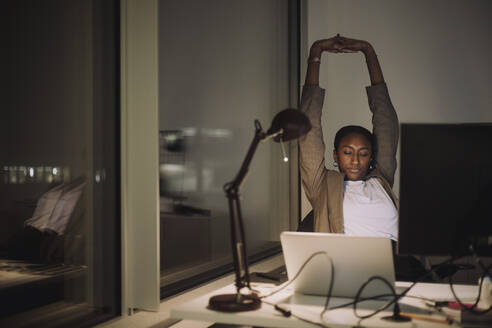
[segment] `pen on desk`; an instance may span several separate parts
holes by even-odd
[[[290,317],[291,315],[291,311],[287,309],[285,309],[276,304],[274,306],[275,310],[279,311],[280,312],[286,317]]]
[[[455,321],[453,319],[448,317],[442,318],[433,317],[428,315],[416,314],[412,313],[400,312],[401,316],[413,319],[426,321],[440,323],[451,324]]]

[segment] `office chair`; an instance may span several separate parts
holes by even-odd
[[[297,230],[299,232],[314,232],[314,210],[311,210],[304,218],[303,220],[299,222]]]

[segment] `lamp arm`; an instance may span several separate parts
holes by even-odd
[[[255,119],[255,134],[250,146],[241,166],[239,171],[233,180],[225,184],[223,188],[228,200],[231,242],[235,275],[236,294],[224,294],[212,296],[209,301],[209,308],[214,310],[228,312],[248,311],[260,308],[261,304],[261,299],[251,290],[247,256],[246,252],[245,235],[240,205],[239,190],[247,175],[253,157],[260,142],[272,138],[277,142],[288,141],[299,137],[309,131],[310,127],[309,121],[305,115],[298,111],[293,109],[286,109],[276,115],[269,130],[264,132],[259,121]],[[248,287],[252,293],[246,294],[241,294],[242,287]]]
[[[270,136],[263,132],[260,122],[255,119],[255,134],[241,167],[234,180],[224,185],[224,190],[228,199],[230,221],[231,237],[231,242],[236,280],[236,285],[238,296],[240,291],[244,287],[250,287],[250,282],[246,249],[244,229],[240,205],[239,194],[239,190],[247,175],[250,165],[259,143]]]
[[[232,181],[225,184],[224,189],[227,195],[238,192],[247,175],[253,157],[255,153],[259,143],[264,140],[267,136],[263,131],[260,122],[257,120],[255,120],[255,133],[254,137],[239,171],[236,176]]]

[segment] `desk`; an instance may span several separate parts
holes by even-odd
[[[214,295],[235,292],[233,284],[183,304],[171,308],[171,318],[184,319],[230,324],[266,327],[311,328],[316,326],[293,317],[285,318],[269,304],[263,303],[260,310],[238,313],[226,313],[209,310],[207,308],[209,298]],[[324,324],[331,327],[353,327],[359,325],[366,327],[450,327],[450,325],[419,320],[403,323],[397,323],[381,320],[381,317],[390,315],[392,311],[382,312],[371,318],[360,321],[353,313],[352,307],[328,311],[324,317]],[[278,303],[291,309],[292,313],[306,319],[319,322],[319,315],[323,308],[325,300],[323,297],[300,295],[294,294],[292,289],[288,287],[280,292],[265,299],[270,303]],[[440,284],[418,283],[399,303],[403,312],[426,314],[438,318],[444,318],[438,314],[431,314],[422,300],[411,297],[414,296],[432,298],[438,300],[454,300],[448,284]],[[456,285],[455,289],[463,301],[469,302],[474,299],[478,290],[477,286]],[[254,284],[253,287],[265,294],[276,287],[266,284]],[[337,298],[331,298],[330,307],[349,302],[349,299]],[[369,309],[381,303],[374,302],[360,307],[360,314],[369,313]],[[397,282],[397,288],[409,286],[408,282]],[[460,327],[459,323],[454,323],[452,327]]]

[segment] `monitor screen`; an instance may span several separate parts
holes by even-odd
[[[492,256],[492,191],[492,124],[401,124],[401,131],[399,249],[399,254],[438,255],[459,255],[467,252],[472,244],[479,255]]]

